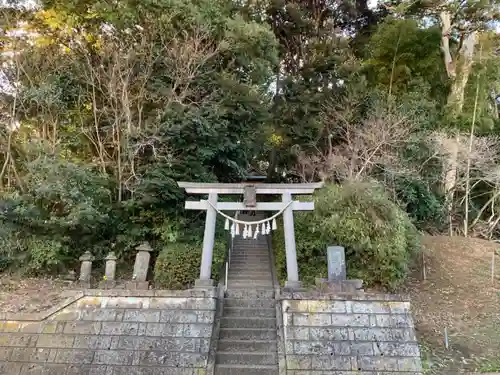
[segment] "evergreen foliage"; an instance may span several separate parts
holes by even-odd
[[[308,182],[322,180],[332,184],[317,198],[336,211],[355,206],[365,217],[349,215],[351,235],[338,225],[338,216],[352,213],[328,213],[318,204],[311,223],[299,215],[296,230],[298,241],[312,241],[301,246],[301,265],[305,278],[317,276],[310,265],[325,273],[325,243],[344,240],[349,249],[350,274],[365,276],[369,282],[393,287],[402,281],[410,260],[408,215],[419,230],[435,232],[449,230],[492,238],[498,235],[499,175],[500,149],[498,141],[500,92],[499,71],[498,0],[486,2],[451,1],[439,7],[433,2],[384,1],[373,9],[366,0],[337,2],[290,0],[239,2],[228,0],[155,0],[135,1],[43,0],[33,9],[9,1],[0,8],[1,78],[0,109],[0,270],[16,270],[33,274],[60,273],[77,266],[77,258],[88,249],[99,259],[112,249],[126,263],[134,257],[134,246],[146,240],[161,251],[157,277],[158,285],[186,286],[196,277],[204,215],[183,210],[186,197],[175,181],[240,182],[250,169],[267,175],[270,182]],[[310,225],[324,216],[327,225],[322,240],[310,238]],[[384,234],[394,235],[398,243],[389,243]],[[377,179],[378,187],[362,184]],[[449,30],[443,25],[452,14]],[[180,269],[178,278],[169,269]]]
[[[343,186],[335,185],[327,185],[314,196],[315,210],[310,213],[296,213],[295,218],[296,242],[300,276],[301,280],[310,284],[318,277],[327,278],[326,250],[328,246],[339,245],[345,246],[348,278],[361,278],[368,286],[379,285],[391,289],[401,285],[407,274],[411,263],[419,249],[419,234],[407,215],[395,203],[391,202],[380,186],[368,183],[347,183]],[[273,238],[273,244],[276,254],[277,270],[281,280],[286,280],[286,261],[282,228]]]

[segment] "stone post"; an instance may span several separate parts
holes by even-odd
[[[114,252],[110,252],[105,259],[106,261],[105,270],[105,274],[106,278],[110,281],[114,281],[115,280],[116,266],[116,262],[117,258]]]
[[[105,259],[106,260],[105,269],[105,273],[103,283],[104,288],[112,288],[116,286],[115,276],[116,270],[116,262],[117,258],[114,252],[110,252]]]
[[[363,285],[363,281],[358,279],[348,280],[346,278],[345,248],[341,246],[328,246],[327,251],[328,275],[328,279],[316,278],[316,285],[324,292],[329,294],[334,293],[347,293],[355,295],[364,294]]]
[[[329,246],[327,249],[328,278],[329,281],[337,281],[346,280],[346,272],[345,251],[344,247],[340,246]]]
[[[287,280],[285,283],[285,288],[293,289],[297,289],[301,288],[301,284],[299,280],[298,271],[298,267],[296,251],[296,245],[294,231],[294,226],[293,209],[290,203],[283,213],[284,234],[285,240],[286,259],[287,271]],[[292,197],[291,193],[286,193],[282,194],[282,202],[286,204],[292,201]]]
[[[79,259],[81,262],[81,267],[79,279],[81,286],[85,288],[90,288],[90,283],[92,267],[92,263],[95,258],[94,257],[90,252],[91,251],[86,251]]]
[[[149,289],[149,284],[147,281],[147,276],[149,268],[150,253],[153,249],[147,241],[136,247],[137,253],[133,273],[133,279],[134,289]]]
[[[195,287],[203,288],[213,286],[214,282],[211,278],[212,260],[215,235],[216,219],[216,210],[210,205],[207,207],[203,246],[202,256],[200,270],[200,278],[195,281]],[[209,202],[215,206],[217,205],[218,195],[215,193],[209,193]]]

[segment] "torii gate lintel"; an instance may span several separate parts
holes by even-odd
[[[185,208],[189,210],[206,210],[206,217],[202,257],[200,268],[200,277],[196,282],[196,286],[203,287],[212,286],[211,273],[217,211],[235,211],[244,210],[267,211],[283,211],[283,217],[287,270],[287,281],[285,286],[289,288],[297,288],[301,285],[299,280],[294,227],[293,211],[309,211],[314,210],[314,202],[301,202],[293,200],[293,194],[302,195],[307,195],[322,187],[324,183],[294,184],[246,184],[204,183],[178,182],[179,187],[184,188],[187,194],[201,194],[208,195],[208,200],[192,201],[185,201]],[[235,202],[218,202],[218,195],[245,195],[245,203]],[[267,195],[282,195],[282,202],[255,202],[258,194]]]

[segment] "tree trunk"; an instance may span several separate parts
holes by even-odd
[[[473,31],[464,38],[463,46],[456,61],[456,66],[455,75],[452,79],[452,83],[449,95],[447,100],[447,104],[450,115],[454,118],[462,112],[464,101],[464,96],[465,90],[471,71],[473,63],[474,51],[477,40],[477,32]]]
[[[452,56],[449,43],[452,27],[452,17],[451,13],[447,11],[440,12],[442,38],[441,42],[444,62],[448,77],[451,82],[450,92],[447,99],[447,116],[450,120],[454,120],[461,114],[463,109],[465,89],[469,78],[473,63],[474,50],[477,40],[477,31],[473,31],[464,36],[463,43],[454,60]],[[452,215],[454,192],[457,176],[459,145],[460,147],[459,130],[457,129],[453,138],[446,141],[446,152],[448,156],[444,164],[445,169],[444,186],[446,201],[446,207],[448,211],[450,236],[453,232],[452,223]]]
[[[499,96],[495,90],[494,89],[492,90],[491,99],[492,112],[493,118],[494,118],[498,120],[500,118],[499,113],[499,111],[497,101],[497,97]]]
[[[464,236],[467,237],[468,235],[469,210],[470,192],[471,191],[470,184],[471,155],[473,147],[475,126],[477,115],[479,97],[480,87],[480,80],[478,79],[476,87],[476,91],[475,95],[473,116],[470,130],[469,139],[469,145],[467,158],[466,175],[465,207],[464,232]],[[482,46],[480,46],[479,53],[479,58],[480,64],[482,59]]]
[[[454,191],[457,179],[458,163],[458,157],[460,141],[459,132],[457,131],[454,138],[447,139],[445,147],[446,154],[447,156],[444,163],[445,177],[444,175],[445,206],[448,214],[449,228],[449,233],[451,237],[453,234],[453,217],[452,219]]]

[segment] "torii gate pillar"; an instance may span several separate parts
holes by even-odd
[[[196,282],[196,286],[202,287],[207,286],[213,286],[213,281],[211,278],[211,272],[213,256],[213,250],[215,237],[216,219],[217,212],[210,204],[207,209],[204,234],[203,247],[200,270],[200,278]],[[215,206],[217,205],[218,193],[210,193],[208,201]]]
[[[299,288],[301,285],[299,279],[295,237],[294,230],[293,208],[289,205],[283,213],[283,225],[286,255],[287,275],[287,280],[285,283],[285,287],[293,289]],[[292,195],[289,193],[282,193],[282,200],[284,204],[288,204],[288,202],[292,201]]]
[[[200,268],[200,277],[196,282],[196,287],[204,287],[213,286],[214,282],[211,278],[211,273],[217,212],[214,207],[221,211],[253,210],[258,211],[281,211],[284,207],[283,217],[287,271],[287,279],[285,287],[294,289],[300,287],[294,230],[293,210],[308,211],[314,210],[314,202],[305,202],[293,201],[292,194],[302,195],[311,194],[317,189],[322,187],[323,183],[301,184],[258,184],[252,187],[255,191],[255,195],[282,195],[282,202],[253,202],[251,208],[241,202],[218,202],[218,195],[224,194],[229,195],[243,195],[250,184],[199,183],[178,182],[179,187],[184,188],[188,194],[199,194],[208,195],[208,201],[186,201],[185,206],[188,210],[207,210],[205,226],[202,258]]]

